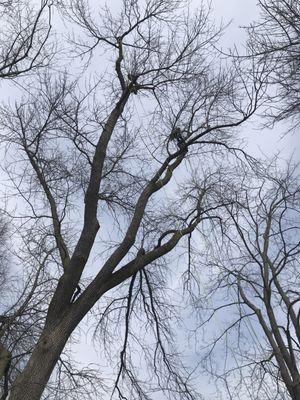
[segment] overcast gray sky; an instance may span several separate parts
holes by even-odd
[[[263,129],[259,126],[263,122],[258,116],[242,128],[240,135],[248,142],[247,149],[255,156],[262,155],[271,156],[280,150],[282,153],[282,158],[289,158],[293,153],[295,161],[300,161],[300,149],[298,144],[299,140],[296,134],[283,135],[288,130],[288,126],[283,124],[277,126],[273,129]],[[245,34],[241,27],[247,25],[258,17],[258,10],[256,4],[256,0],[212,0],[212,5],[217,22],[222,22],[225,24],[231,21],[231,25],[228,27],[223,39],[222,45],[224,49],[231,47],[235,44],[241,46],[245,38]],[[99,357],[90,341],[90,337],[82,337],[81,341],[74,349],[80,361],[88,363],[100,363]],[[201,387],[200,391],[210,393],[212,388],[208,386],[208,382],[204,378],[203,382],[198,382]],[[2,94],[2,99],[8,97],[13,101],[14,92]],[[194,0],[193,5],[197,6],[198,1]],[[114,8],[120,0],[114,2]]]
[[[287,159],[292,156],[296,162],[300,162],[300,154],[299,137],[295,132],[285,135],[289,128],[288,124],[279,124],[273,129],[261,129],[262,120],[256,117],[251,120],[247,125],[242,127],[241,134],[246,138],[248,145],[246,149],[254,155],[264,155],[270,157],[280,150],[282,159]],[[245,33],[242,27],[247,26],[259,16],[259,12],[256,0],[212,0],[212,4],[217,20],[221,20],[225,23],[232,22],[226,30],[223,40],[223,46],[224,50],[235,45],[242,48],[244,42],[246,38]],[[197,5],[197,0],[193,1]]]
[[[258,116],[250,122],[240,131],[240,135],[245,138],[247,144],[247,150],[256,156],[271,156],[280,151],[283,159],[287,159],[294,153],[294,159],[300,161],[300,151],[296,134],[283,136],[289,127],[283,124],[273,129],[262,129],[260,126],[262,121]],[[244,30],[240,27],[248,25],[252,21],[256,19],[258,15],[258,9],[256,4],[256,0],[213,0],[212,5],[217,23],[223,22],[225,24],[232,22],[227,29],[222,42],[222,46],[224,50],[231,47],[235,44],[242,49],[243,43],[246,37]],[[82,337],[81,342],[77,345],[75,350],[80,361],[88,363],[97,363],[101,362],[100,355],[96,352],[94,347],[91,343],[89,337]],[[201,392],[207,395],[207,399],[212,398],[215,391],[214,383],[209,383],[208,379],[203,376],[197,381]],[[196,6],[201,2],[194,0],[192,5]],[[117,8],[116,3],[115,1],[113,6]]]
[[[285,124],[279,125],[272,129],[262,129],[260,125],[262,124],[262,119],[256,116],[246,125],[241,130],[239,135],[245,138],[247,151],[256,156],[266,156],[270,157],[280,150],[282,159],[288,159],[292,154],[295,160],[300,161],[300,149],[298,145],[298,137],[294,134],[284,135],[288,128]],[[258,15],[258,9],[256,4],[256,0],[212,0],[212,5],[217,23],[223,22],[225,24],[231,22],[224,35],[222,45],[224,50],[230,48],[235,44],[242,49],[246,35],[242,27],[250,24],[250,22],[256,19]],[[88,363],[92,362],[99,363],[99,356],[89,342],[89,338],[83,339],[76,349],[79,359]],[[215,384],[209,381],[203,375],[198,382],[200,390],[209,399],[213,398],[215,390]],[[194,0],[192,5],[196,6],[201,2]],[[217,326],[219,321],[216,321]]]

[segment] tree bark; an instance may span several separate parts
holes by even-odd
[[[293,389],[292,387],[290,391],[289,389],[289,391],[293,400],[300,400],[300,383],[296,384]]]
[[[50,325],[44,329],[44,330],[25,368],[15,381],[12,387],[9,400],[36,400],[40,399],[55,366],[66,343],[70,334],[64,327],[60,326],[54,329]]]
[[[4,345],[0,342],[0,379],[2,379],[5,374],[6,371],[11,359],[11,353],[6,349]]]

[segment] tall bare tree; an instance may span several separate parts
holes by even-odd
[[[5,246],[7,230],[7,226],[3,217],[1,215],[0,226],[0,292],[2,296],[5,289],[5,285],[7,277],[7,252]],[[0,340],[0,380],[5,376],[7,370],[8,370],[11,357],[11,354]],[[0,317],[0,321],[1,325],[4,322],[3,317]]]
[[[48,65],[54,53],[54,49],[50,44],[51,18],[51,12],[52,2],[47,0],[42,0],[39,7],[34,7],[32,3],[28,1],[18,1],[13,0],[9,1],[0,1],[0,8],[1,25],[0,36],[0,78],[5,79],[11,79],[34,71],[36,69]]]
[[[70,38],[75,54],[80,55],[85,65],[85,73],[96,71],[84,90],[81,78],[71,80],[67,74],[54,74],[49,71],[30,84],[32,95],[19,101],[14,107],[2,107],[1,123],[7,148],[6,170],[11,183],[11,192],[23,205],[18,214],[20,223],[17,233],[24,246],[19,250],[20,263],[27,259],[38,270],[50,275],[44,282],[45,293],[51,292],[36,306],[41,315],[42,328],[29,356],[10,387],[10,400],[36,400],[43,395],[50,397],[47,384],[68,340],[92,309],[98,319],[95,335],[104,335],[106,347],[101,354],[111,356],[118,355],[116,378],[112,386],[112,394],[124,399],[129,396],[147,400],[153,392],[161,391],[173,398],[195,398],[195,393],[189,383],[190,374],[177,356],[171,338],[169,322],[177,309],[165,293],[170,275],[177,276],[176,265],[168,272],[166,257],[186,239],[187,245],[196,228],[216,219],[215,211],[224,205],[214,190],[215,185],[222,184],[220,169],[232,158],[232,165],[247,156],[233,145],[235,129],[251,117],[260,104],[265,90],[264,69],[242,70],[240,64],[222,65],[214,46],[221,33],[210,20],[210,12],[202,5],[192,18],[186,2],[170,0],[124,1],[116,14],[106,7],[98,11],[82,0],[61,4],[62,16],[77,28]],[[137,370],[137,355],[129,350],[134,342],[144,357],[141,362],[145,370]]]
[[[239,191],[236,197],[231,197],[232,203],[226,207],[228,217],[222,215],[224,225],[223,240],[218,241],[219,246],[214,246],[208,266],[214,274],[208,285],[209,291],[205,302],[207,309],[201,326],[209,330],[207,324],[219,317],[219,328],[212,339],[212,345],[205,357],[207,366],[212,374],[225,382],[231,399],[246,392],[245,398],[282,399],[298,399],[300,395],[299,352],[300,347],[299,324],[300,315],[299,308],[299,261],[300,243],[299,230],[300,226],[299,213],[300,190],[297,170],[291,164],[287,171],[276,171],[261,172],[252,177],[252,182],[245,186],[244,192]],[[226,354],[225,361],[215,368],[209,362],[213,353],[224,345],[222,353]]]
[[[0,39],[0,79],[13,80],[18,77],[26,75],[43,66],[48,65],[53,55],[54,48],[49,43],[51,27],[51,2],[47,1],[42,1],[39,7],[35,7],[26,1],[10,1],[0,1],[0,16],[1,20]],[[0,248],[0,287],[1,297],[0,314],[3,310],[4,299],[7,297],[5,291],[9,287],[7,265],[6,261],[7,253],[5,250],[6,228],[6,223],[1,212],[0,235],[1,239]],[[8,369],[11,363],[11,352],[2,341],[5,328],[10,325],[8,317],[5,315],[0,315],[0,378],[4,380],[4,396],[7,391],[7,375]]]
[[[292,119],[294,126],[298,126],[299,122],[300,98],[300,89],[299,85],[300,77],[300,67],[299,63],[300,55],[300,7],[299,2],[292,0],[274,0],[268,1],[262,0],[258,2],[262,17],[249,28],[249,44],[252,55],[255,54],[259,62],[266,64],[270,72],[271,81],[274,85],[270,95],[270,100],[272,121],[278,121],[288,118]]]

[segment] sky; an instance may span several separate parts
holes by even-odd
[[[286,159],[292,156],[296,162],[300,162],[300,152],[299,137],[294,133],[286,135],[289,127],[286,123],[279,124],[273,129],[261,128],[262,120],[259,118],[253,118],[247,127],[242,127],[242,134],[246,139],[248,143],[247,150],[254,155],[269,156],[269,157],[280,150],[282,159]],[[212,6],[215,14],[218,19],[222,20],[225,24],[231,21],[226,31],[224,38],[224,49],[232,47],[235,44],[239,46],[243,43],[246,38],[245,32],[242,27],[247,26],[258,17],[259,13],[256,0],[212,0]],[[241,52],[244,50],[241,46]]]
[[[293,155],[295,161],[300,161],[300,146],[298,145],[299,139],[295,133],[286,135],[285,134],[288,129],[287,125],[282,124],[273,129],[261,128],[261,118],[257,117],[241,129],[240,136],[244,138],[247,144],[246,149],[252,154],[256,156],[271,156],[280,150],[283,161]],[[235,44],[239,47],[246,36],[241,27],[247,25],[253,20],[257,18],[258,12],[256,4],[256,0],[212,0],[212,8],[217,21],[223,22],[225,24],[231,22],[226,31],[223,38],[222,45],[224,50],[231,47]],[[99,363],[99,354],[95,352],[89,336],[83,336],[75,351],[79,360],[88,363]],[[206,380],[198,384],[202,386],[204,392],[210,393],[210,389]],[[13,92],[9,92],[8,98],[13,99]],[[194,0],[192,5],[197,6],[197,1]],[[7,96],[6,92],[2,98]],[[118,3],[114,1],[114,6]]]
[[[289,125],[285,123],[279,124],[272,129],[262,128],[262,119],[255,116],[247,125],[242,127],[240,134],[244,137],[247,143],[247,151],[256,156],[267,157],[272,157],[275,153],[280,152],[280,157],[283,160],[292,157],[295,162],[300,162],[300,140],[296,132],[291,132],[290,134],[286,134],[289,129]],[[230,22],[223,38],[223,50],[236,45],[240,48],[241,54],[243,51],[243,43],[246,38],[245,32],[242,27],[247,26],[259,16],[259,12],[256,0],[212,0],[212,7],[217,18],[225,23]],[[192,3],[197,4],[197,0]]]
[[[284,165],[285,160],[292,156],[296,162],[300,161],[300,146],[298,145],[299,139],[296,134],[285,134],[288,129],[288,125],[284,124],[278,125],[273,129],[261,128],[262,119],[256,116],[239,130],[239,136],[244,138],[246,150],[251,154],[257,157],[271,157],[279,152]],[[243,51],[242,44],[246,37],[245,31],[241,28],[248,25],[258,17],[258,9],[256,4],[256,0],[212,0],[213,15],[216,17],[216,21],[225,24],[229,23],[222,40],[222,46],[223,50],[230,48],[235,44]],[[77,346],[77,353],[80,360],[88,362],[99,362],[99,355],[95,351],[88,337],[87,337]],[[198,386],[207,399],[211,399],[215,392],[215,385],[203,376],[198,378]],[[196,7],[198,2],[194,0],[192,5]],[[221,322],[217,320],[215,323],[221,327]]]

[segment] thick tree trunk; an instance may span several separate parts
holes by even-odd
[[[70,334],[64,329],[60,327],[53,329],[51,327],[47,327],[42,334],[24,370],[15,381],[12,387],[10,397],[9,395],[9,400],[38,400],[40,399],[55,366],[66,343]]]
[[[11,353],[6,349],[4,345],[0,342],[0,380],[4,376],[11,359]]]
[[[293,400],[300,400],[300,383],[298,383],[292,388],[288,388],[289,390],[289,392]]]

